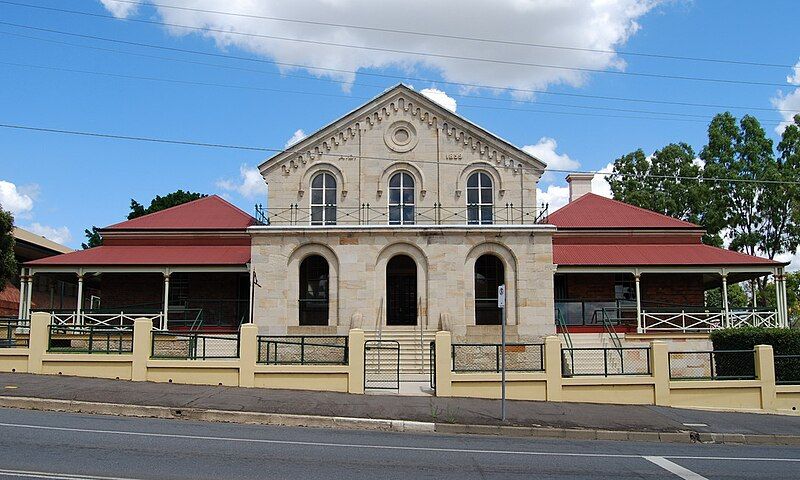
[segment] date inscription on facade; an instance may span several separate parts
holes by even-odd
[[[461,160],[462,158],[462,153],[447,153],[444,157],[448,160]]]

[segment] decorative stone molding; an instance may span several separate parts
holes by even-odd
[[[416,129],[411,123],[403,120],[395,121],[384,133],[384,141],[387,147],[392,150],[399,153],[405,153],[414,149],[418,142],[418,137]]]

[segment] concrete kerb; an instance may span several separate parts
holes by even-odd
[[[693,431],[671,432],[653,432],[564,428],[454,424],[384,419],[245,412],[206,409],[165,407],[22,397],[0,396],[0,408],[15,408],[31,410],[167,419],[180,419],[213,422],[319,428],[329,428],[416,433],[463,434],[581,440],[628,441],[674,443],[706,443],[762,445],[800,445],[800,436],[749,434],[698,433]]]

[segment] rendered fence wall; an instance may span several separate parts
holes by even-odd
[[[253,325],[243,325],[240,330],[239,358],[186,360],[182,359],[152,359],[152,321],[147,319],[136,319],[133,330],[133,352],[120,354],[51,353],[47,351],[50,315],[46,313],[33,313],[31,322],[28,348],[0,349],[0,371],[74,376],[185,384],[298,389],[358,393],[363,393],[363,377],[364,373],[363,354],[364,332],[356,329],[350,331],[348,341],[351,347],[348,365],[265,365],[257,363],[257,342],[258,328]]]
[[[650,348],[650,375],[590,376],[564,377],[560,338],[546,337],[544,349],[545,371],[528,373],[520,372],[507,373],[507,398],[521,400],[556,401],[619,404],[661,405],[679,407],[792,413],[800,411],[800,385],[776,385],[772,346],[760,345],[754,350],[756,380],[670,380],[668,345],[662,341],[652,341]],[[450,352],[451,338],[449,332],[438,332],[436,338],[436,388],[438,397],[459,397],[501,398],[500,373],[461,373],[452,371]]]

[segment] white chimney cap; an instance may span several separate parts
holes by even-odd
[[[595,175],[592,173],[574,173],[567,175],[566,180],[569,185],[569,202],[572,202],[584,195],[591,192],[591,183]]]

